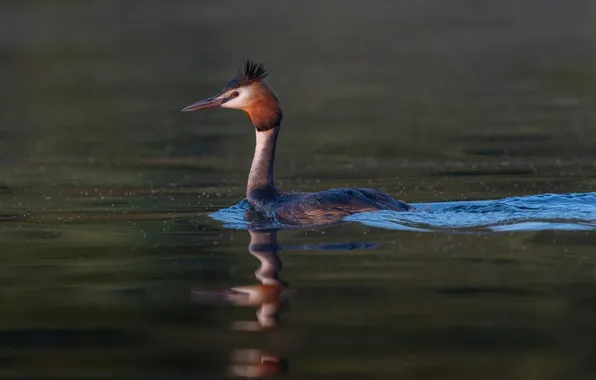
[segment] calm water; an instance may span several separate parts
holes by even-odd
[[[170,379],[284,376],[291,378],[476,379],[596,379],[596,68],[596,9],[591,1],[420,1],[236,2],[95,0],[91,1],[5,1],[0,4],[0,375],[4,379]],[[367,213],[351,217],[344,224],[321,229],[288,229],[274,223],[249,224],[243,219],[245,183],[255,136],[244,114],[225,110],[181,115],[180,108],[219,91],[246,57],[264,61],[270,69],[270,82],[286,106],[276,169],[281,188],[304,191],[346,186],[378,188],[420,207],[419,213]]]

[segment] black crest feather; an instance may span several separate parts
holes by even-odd
[[[259,81],[263,79],[268,75],[267,71],[262,63],[257,63],[250,60],[246,60],[241,67],[237,76],[237,77],[231,80],[224,89],[224,91],[236,88],[250,84]]]
[[[265,68],[263,63],[257,63],[250,60],[246,60],[243,66],[240,71],[241,76],[246,82],[257,81],[261,80],[267,76],[268,74]]]

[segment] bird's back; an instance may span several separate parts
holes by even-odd
[[[307,193],[290,193],[281,195],[276,206],[275,214],[280,221],[291,224],[314,225],[337,223],[347,216],[361,212],[384,210],[403,211],[411,211],[415,209],[401,201],[396,200],[385,194],[372,189],[338,188],[319,192]]]

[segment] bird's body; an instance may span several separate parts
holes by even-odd
[[[249,61],[239,75],[217,96],[193,104],[182,111],[190,111],[218,107],[242,109],[248,114],[255,128],[256,138],[256,145],[247,185],[247,200],[256,211],[285,223],[304,225],[319,225],[339,222],[345,217],[356,213],[381,210],[410,211],[414,208],[383,193],[372,189],[340,188],[317,192],[302,193],[282,192],[274,185],[274,160],[278,133],[281,127],[282,111],[278,98],[270,87],[262,79],[267,75],[262,65],[257,65]]]
[[[373,189],[353,188],[336,188],[318,192],[296,193],[282,193],[272,198],[274,200],[269,204],[268,198],[256,198],[250,201],[254,208],[266,212],[273,212],[273,216],[284,223],[306,225],[318,225],[338,222],[347,216],[362,212],[384,210],[407,211],[412,208],[403,202],[395,200],[385,194]]]

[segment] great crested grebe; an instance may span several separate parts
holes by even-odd
[[[335,223],[347,216],[361,212],[384,210],[405,211],[412,211],[416,209],[401,201],[396,200],[378,190],[355,188],[339,188],[318,192],[302,193],[282,192],[274,185],[274,159],[277,139],[283,114],[279,99],[271,88],[263,79],[268,75],[263,64],[246,61],[236,78],[232,79],[220,93],[212,97],[197,102],[183,109],[184,112],[215,108],[231,108],[243,110],[247,113],[255,129],[256,137],[256,146],[247,184],[247,200],[256,211],[285,223],[314,225]]]

